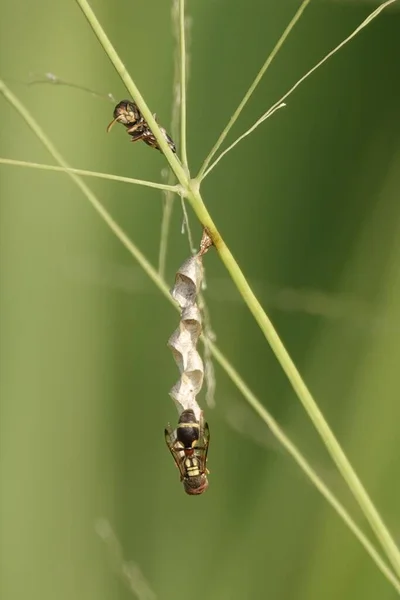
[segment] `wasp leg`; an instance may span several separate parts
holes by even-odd
[[[136,130],[143,126],[143,124],[140,120],[139,122],[134,124],[126,129],[127,133],[131,135],[135,133]]]
[[[172,441],[173,431],[169,425],[164,430],[166,440],[168,437]]]
[[[140,133],[131,137],[131,142],[136,142],[141,140],[144,139],[145,135],[145,133]]]

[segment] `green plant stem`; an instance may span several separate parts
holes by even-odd
[[[174,196],[170,193],[166,193],[165,195],[162,218],[161,226],[160,239],[159,254],[158,263],[158,271],[160,276],[164,278],[165,277],[168,242],[169,232],[171,221],[174,204]]]
[[[173,193],[179,193],[180,187],[175,185],[173,186],[142,180],[109,174],[84,170],[67,167],[55,166],[45,164],[35,163],[27,161],[21,161],[12,159],[0,158],[0,164],[32,168],[36,169],[61,172],[72,173],[82,176],[104,179],[126,183],[134,184],[166,191]]]
[[[187,142],[186,122],[187,118],[186,113],[187,108],[186,103],[186,53],[185,30],[185,0],[179,0],[179,24],[180,56],[180,128],[181,132],[180,139],[182,162],[188,173]]]
[[[257,121],[254,125],[247,130],[241,135],[231,144],[223,151],[222,151],[212,164],[207,168],[202,177],[202,181],[207,177],[210,172],[214,169],[223,157],[227,154],[241,141],[246,137],[252,133],[259,125],[269,118],[276,112],[282,108],[286,107],[286,104],[282,102],[280,103],[276,103],[261,117]]]
[[[181,51],[181,40],[180,9],[179,0],[173,0],[171,10],[171,19],[174,41],[174,71],[172,89],[172,95],[173,101],[171,119],[171,129],[172,139],[176,139],[180,138],[180,125],[182,121],[181,109],[183,101],[181,97],[182,92]],[[170,228],[175,199],[172,193],[166,191],[164,203],[161,226],[158,266],[158,271],[161,277],[165,276]],[[185,93],[187,82],[186,74],[187,58],[187,45],[185,40],[184,46],[186,57],[184,68],[184,75],[186,82],[184,86]],[[168,183],[172,184],[174,180],[174,173],[170,170],[168,174]],[[182,136],[186,140],[186,134]]]
[[[301,17],[308,4],[310,3],[310,0],[303,0],[299,8],[280,37],[278,41],[270,54],[267,58],[256,77],[251,85],[237,108],[204,161],[196,177],[196,179],[200,182],[211,161],[224,141],[233,126],[239,117],[242,111],[254,92],[264,75],[288,37],[294,27]]]
[[[373,545],[355,522],[349,513],[325,484],[316,472],[303,456],[300,451],[289,439],[274,419],[263,406],[237,372],[214,343],[207,339],[209,348],[214,357],[236,386],[250,405],[270,429],[272,433],[289,453],[305,474],[325,498],[354,534],[383,574],[400,594],[400,582],[386,564]],[[54,159],[61,166],[60,170],[66,172],[82,192],[95,210],[114,234],[147,274],[166,299],[179,311],[179,308],[171,296],[167,284],[152,265],[86,185],[72,170],[67,167],[67,163],[31,115],[13,93],[0,81],[0,91],[26,122]]]
[[[207,227],[221,258],[249,309],[269,343],[271,348],[308,415],[320,436],[339,471],[343,477],[387,555],[395,570],[396,574],[400,577],[400,552],[391,535],[348,459],[324,417],[270,320],[253,292],[229,249],[219,234],[214,228],[215,227],[198,191],[193,190],[194,201],[192,205],[201,223]]]
[[[76,0],[104,49],[128,90],[132,95],[160,145],[170,165],[182,186],[186,190],[187,198],[202,225],[207,227],[221,258],[250,311],[259,325],[282,368],[330,454],[382,546],[396,573],[400,577],[400,553],[388,529],[338,442],[279,337],[271,322],[251,289],[228,247],[223,240],[205,206],[199,191],[199,183],[196,179],[189,181],[184,169],[170,149],[149,109],[86,0]]]

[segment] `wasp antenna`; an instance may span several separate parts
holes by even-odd
[[[109,133],[114,124],[117,122],[118,118],[119,117],[115,118],[111,121],[107,127],[106,131],[108,132],[106,133]]]

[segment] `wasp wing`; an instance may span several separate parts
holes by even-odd
[[[201,450],[199,453],[199,457],[201,461],[201,468],[202,472],[207,473],[207,459],[210,435],[208,423],[204,421],[203,412],[201,412],[199,423],[200,427],[199,436],[199,445],[201,446]]]
[[[173,439],[173,432],[169,428],[164,431],[165,435],[165,439],[167,446],[171,453],[174,459],[175,463],[179,470],[181,477],[181,481],[185,475],[185,471],[181,453],[183,448],[179,447],[178,449],[176,445],[177,441],[176,440],[172,441]]]

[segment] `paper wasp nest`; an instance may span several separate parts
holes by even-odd
[[[200,417],[201,410],[195,398],[203,386],[204,368],[202,360],[196,348],[197,343],[202,330],[201,313],[196,301],[203,277],[202,252],[186,260],[177,272],[174,286],[170,293],[181,309],[181,316],[179,326],[169,339],[168,344],[172,351],[181,375],[180,378],[170,391],[170,395],[174,401],[180,414],[187,409],[192,409],[198,421]]]

